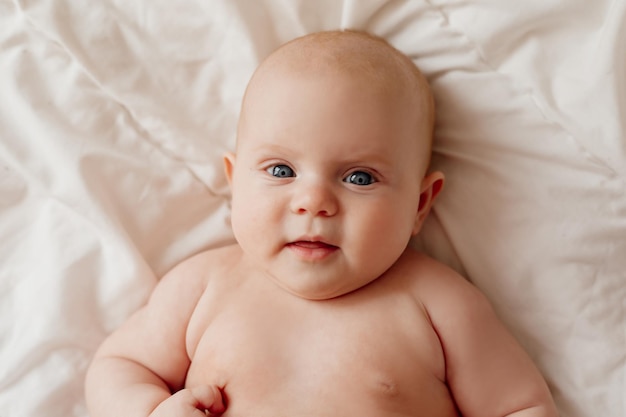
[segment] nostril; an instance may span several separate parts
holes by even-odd
[[[314,186],[310,187],[307,187],[307,190],[302,190],[302,193],[294,194],[291,203],[291,211],[300,215],[307,214],[313,216],[317,216],[328,217],[333,215],[338,209],[338,202],[335,195],[332,190],[325,186]]]

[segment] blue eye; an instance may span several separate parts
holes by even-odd
[[[279,178],[284,178],[295,177],[295,173],[294,172],[289,166],[280,164],[268,168],[267,171],[269,173],[273,176]]]
[[[345,179],[344,177],[344,182],[360,186],[364,186],[372,184],[376,181],[372,175],[366,172],[362,171],[356,171],[348,175]]]

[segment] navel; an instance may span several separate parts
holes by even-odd
[[[385,396],[392,397],[396,397],[399,395],[399,391],[397,383],[393,380],[389,379],[379,379],[377,382],[377,391]]]

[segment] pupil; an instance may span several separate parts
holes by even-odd
[[[278,166],[274,167],[274,175],[278,177],[288,177],[290,174],[290,169],[284,166]]]
[[[351,178],[351,182],[358,185],[368,185],[370,182],[370,178],[369,174],[361,172],[360,173],[356,173],[352,174]]]

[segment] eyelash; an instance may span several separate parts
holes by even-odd
[[[364,187],[378,182],[378,180],[374,174],[366,170],[354,170],[344,177],[342,179],[343,182],[361,187]],[[291,178],[296,177],[295,171],[290,167],[286,164],[274,164],[264,169],[270,176],[281,179],[286,178]],[[350,182],[350,181],[355,179],[358,174],[364,174],[369,177],[366,181],[367,183]]]
[[[342,181],[351,184],[358,186],[362,186],[363,187],[378,182],[377,178],[371,173],[367,171],[363,170],[356,170],[344,177]],[[369,177],[367,181],[367,183],[351,182],[350,180],[356,178],[358,174],[364,174],[368,176]]]

